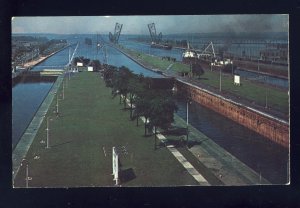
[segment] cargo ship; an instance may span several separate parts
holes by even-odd
[[[197,62],[198,61],[198,57],[196,51],[190,49],[189,43],[187,43],[187,49],[183,52],[182,57],[182,62],[184,63],[188,63],[188,64],[193,62]]]
[[[151,47],[153,48],[157,48],[161,49],[170,50],[172,49],[172,45],[168,44],[161,44],[153,42],[151,42]]]

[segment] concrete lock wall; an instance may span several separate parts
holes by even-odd
[[[191,99],[204,106],[215,111],[232,120],[266,137],[274,142],[279,144],[287,148],[289,147],[289,125],[286,123],[276,119],[260,113],[246,107],[230,101],[216,95],[207,91],[192,85],[179,81],[177,81],[176,84],[178,90],[182,90],[191,96]]]

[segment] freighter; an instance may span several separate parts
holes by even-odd
[[[172,45],[168,44],[161,44],[153,42],[151,42],[151,46],[152,48],[156,48],[170,50],[172,49]]]
[[[198,57],[196,52],[195,51],[190,49],[189,43],[187,43],[187,49],[183,52],[182,57],[182,61],[185,63],[193,63],[198,61]]]

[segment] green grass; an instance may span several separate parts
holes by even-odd
[[[149,66],[152,68],[158,69],[162,71],[164,71],[172,64],[171,68],[170,69],[176,72],[188,72],[190,71],[190,67],[188,65],[178,62],[169,61],[164,59],[163,61],[161,57],[159,57],[147,54],[137,52],[137,51],[132,50],[124,48],[121,48],[122,50],[140,61],[144,64],[144,65]]]
[[[242,86],[235,86],[233,83],[233,77],[230,75],[222,75],[222,90],[226,92],[226,91],[255,102],[257,105],[265,106],[266,100],[266,93],[267,95],[267,102],[269,107],[287,115],[288,115],[289,111],[289,97],[286,90],[282,90],[274,88],[275,87],[266,86],[243,79],[241,80]],[[177,72],[189,72],[190,70],[188,65],[182,63],[163,60],[160,57],[152,56],[122,47],[122,50],[129,54],[138,60],[146,66],[159,69],[163,71],[167,69],[170,64],[173,64],[170,70]],[[209,86],[219,88],[219,73],[206,70],[205,73],[201,77],[201,82]]]
[[[59,104],[59,109],[60,115],[57,119],[54,112],[55,110],[56,98],[49,108],[47,115],[54,119],[50,122],[50,149],[45,149],[46,145],[39,142],[42,140],[46,141],[46,121],[43,122],[25,158],[29,161],[29,176],[33,178],[29,183],[29,187],[67,187],[90,186],[113,186],[115,182],[113,181],[112,170],[111,148],[114,146],[126,146],[128,151],[128,155],[122,155],[120,160],[123,170],[131,168],[136,176],[122,182],[122,186],[162,186],[185,185],[196,185],[197,183],[166,148],[160,148],[154,151],[154,141],[153,136],[149,137],[143,137],[144,129],[142,124],[136,128],[135,121],[129,121],[129,112],[121,109],[124,106],[119,104],[119,99],[111,99],[111,90],[105,87],[105,84],[98,74],[90,72],[81,72],[72,77],[65,91],[65,100],[60,97]],[[16,187],[25,187],[25,169],[23,165],[17,174],[14,185]],[[103,147],[104,147],[108,156],[104,156]],[[40,158],[37,160],[33,159],[37,154]],[[61,93],[62,85],[59,89]]]
[[[267,93],[267,98],[268,106],[281,112],[288,114],[289,109],[289,105],[288,101],[289,97],[286,91],[255,83],[245,79],[241,79],[241,86],[237,86],[233,84],[233,76],[226,74],[227,75],[222,74],[222,90],[230,92],[247,99],[255,101],[258,104],[263,106],[265,105],[266,95]],[[217,72],[205,71],[205,74],[201,78],[200,82],[214,87],[219,88],[219,73]]]

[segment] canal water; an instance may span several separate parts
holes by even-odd
[[[245,78],[246,79],[252,80],[257,82],[264,83],[285,89],[287,89],[289,88],[289,84],[287,79],[280,78],[271,76],[263,75],[258,73],[247,71],[236,69],[235,72],[235,74],[239,74],[240,76]]]
[[[23,134],[27,127],[30,123],[34,115],[45,98],[50,90],[56,78],[54,77],[46,79],[40,78],[36,76],[29,76],[21,80],[21,82],[15,84],[12,89],[12,148],[14,149],[20,138]]]
[[[273,183],[280,184],[287,182],[287,176],[289,153],[287,150],[250,130],[196,103],[192,103],[189,109],[189,123],[202,132],[247,165],[252,168]],[[13,123],[13,147],[17,143],[20,137],[28,125],[39,106],[49,91],[53,83],[43,82],[26,83],[25,81],[18,84],[13,87],[13,113],[12,117]],[[157,77],[161,77],[161,75],[145,69],[115,49],[110,47],[106,47],[106,51],[108,64],[119,66],[124,65],[133,71],[138,74],[142,73],[146,76]],[[97,52],[94,46],[88,46],[84,44],[84,35],[71,35],[67,37],[71,44],[80,41],[80,44],[76,56],[84,56],[93,59],[99,59],[102,63],[104,59],[104,49]],[[44,62],[38,65],[35,69],[42,66],[48,66],[63,65],[67,63],[69,54],[69,49],[67,48],[48,59]],[[178,101],[179,110],[177,114],[184,119],[186,119],[186,105],[183,101]],[[131,47],[140,47],[128,42],[134,46]],[[75,45],[72,49],[74,51]]]

